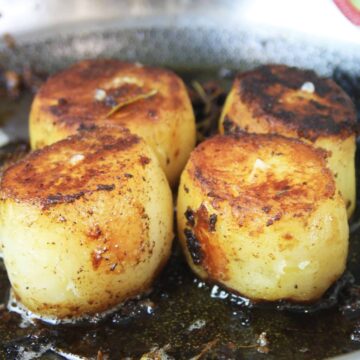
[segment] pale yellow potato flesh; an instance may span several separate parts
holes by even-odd
[[[103,127],[76,135],[32,153],[23,160],[6,170],[1,180],[1,194],[0,211],[1,219],[0,236],[3,242],[5,263],[14,294],[23,305],[37,316],[56,319],[80,317],[106,311],[129,299],[148,291],[154,279],[168,259],[173,237],[173,211],[172,196],[167,180],[151,148],[140,138],[119,127]]]
[[[199,145],[193,152],[182,174],[177,203],[177,216],[179,237],[190,267],[200,277],[208,281],[217,283],[234,292],[257,301],[289,300],[299,302],[310,302],[319,299],[324,293],[341,275],[345,268],[348,249],[348,224],[345,204],[337,189],[332,173],[327,167],[324,153],[300,141],[279,136],[241,133],[236,135],[217,136]]]
[[[115,124],[127,127],[134,133],[144,138],[155,152],[164,171],[171,185],[177,184],[179,177],[191,151],[195,147],[196,135],[194,114],[186,88],[182,80],[174,73],[168,70],[150,67],[114,60],[87,60],[78,63],[48,79],[38,92],[32,105],[29,122],[30,141],[32,149],[37,149],[53,143],[77,132],[79,128],[90,128],[94,125]],[[119,104],[123,106],[116,111],[109,115],[112,110]]]
[[[355,156],[356,144],[356,113],[355,108],[351,100],[339,86],[329,79],[320,78],[312,72],[280,65],[269,65],[238,75],[227,98],[221,117],[219,125],[220,133],[243,131],[252,133],[277,134],[300,139],[319,148],[329,151],[328,164],[334,175],[338,188],[341,192],[347,207],[348,219],[353,214],[356,202]]]

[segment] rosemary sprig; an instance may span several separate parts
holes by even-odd
[[[192,81],[192,83],[191,83],[194,89],[197,93],[203,102],[205,106],[205,114],[207,114],[210,112],[211,106],[211,99],[209,99],[209,97],[201,84],[197,81]]]
[[[217,338],[215,338],[215,339],[206,344],[202,351],[197,355],[191,358],[190,360],[199,360],[204,357],[207,352],[208,352],[218,343],[219,339]]]
[[[155,95],[158,91],[155,89],[152,90],[147,93],[137,95],[122,102],[121,102],[112,108],[105,116],[105,118],[109,118],[110,117],[124,107],[134,103],[141,100],[150,98],[151,97]]]

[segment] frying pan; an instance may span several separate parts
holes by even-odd
[[[331,2],[322,0],[293,2],[283,0],[261,1],[216,1],[204,0],[193,3],[189,1],[118,1],[109,0],[49,1],[45,2],[12,0],[1,0],[0,5],[0,33],[10,32],[16,40],[16,48],[10,48],[4,43],[0,45],[1,67],[18,71],[26,65],[39,72],[52,73],[82,58],[113,57],[173,68],[186,80],[216,80],[226,87],[230,84],[233,71],[244,70],[263,63],[283,63],[316,70],[320,75],[335,76],[354,96],[360,69],[360,30],[348,22]],[[143,298],[129,302],[119,311],[104,321],[63,326],[52,326],[40,323],[29,324],[14,313],[0,310],[0,355],[6,359],[102,359],[140,358],[143,354],[153,352],[149,357],[184,359],[317,359],[332,358],[352,360],[360,358],[360,265],[360,232],[357,222],[360,211],[353,218],[348,271],[337,285],[326,294],[323,301],[313,306],[298,307],[287,304],[265,305],[249,305],[246,300],[232,296],[216,286],[198,281],[188,269],[176,244],[171,260],[154,286],[153,293]],[[32,95],[26,93],[16,101],[5,98],[0,99],[0,113],[1,127],[12,140],[27,139],[27,118]],[[9,287],[5,272],[1,266],[0,292],[1,300],[6,301]],[[14,142],[0,149],[0,158],[4,159],[10,152],[22,151],[21,144]],[[262,333],[266,333],[269,352],[265,355],[257,341]]]

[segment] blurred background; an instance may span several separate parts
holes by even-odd
[[[276,0],[241,0],[235,1],[203,0],[195,1],[185,0],[171,1],[129,0],[118,1],[112,0],[46,0],[0,0],[0,34],[10,34],[21,49],[21,56],[8,49],[9,41],[2,41],[0,48],[3,54],[1,62],[13,67],[26,61],[43,70],[52,71],[76,59],[89,57],[108,56],[178,67],[213,67],[224,66],[232,68],[249,67],[256,63],[276,62],[313,68],[324,74],[330,74],[336,66],[354,72],[360,57],[360,28],[350,21],[332,0],[306,0],[298,1]],[[345,14],[351,1],[356,14],[357,0],[337,0]]]

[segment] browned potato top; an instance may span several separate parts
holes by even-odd
[[[306,138],[312,141],[322,135],[341,135],[346,137],[355,131],[356,119],[356,113],[353,103],[346,93],[332,80],[319,77],[312,71],[295,68],[282,65],[266,65],[245,73],[239,74],[234,83],[233,88],[244,104],[252,113],[254,118],[264,121],[272,132],[294,137]],[[233,105],[228,112],[228,122],[224,121],[224,128],[231,126],[231,122],[233,115],[236,124],[236,107],[238,102],[234,101]]]
[[[1,199],[11,198],[21,201],[28,201],[32,203],[37,203],[46,208],[61,203],[69,203],[98,191],[122,191],[126,182],[133,177],[133,181],[142,181],[141,176],[136,180],[137,170],[148,165],[152,160],[142,153],[149,148],[144,148],[144,144],[138,136],[132,134],[126,129],[119,127],[103,127],[87,130],[32,153],[21,161],[7,169],[1,180]]]
[[[49,78],[47,82],[42,86],[37,96],[42,105],[42,112],[47,114],[55,122],[72,129],[90,126],[95,122],[103,121],[121,123],[129,119],[133,122],[151,122],[155,124],[161,117],[161,112],[175,111],[184,106],[184,102],[179,98],[178,93],[183,86],[182,80],[171,71],[164,69],[147,67],[115,60],[88,60],[80,62],[61,72]],[[138,95],[147,94],[153,90],[158,90],[155,95],[128,105],[124,108],[110,116],[106,117],[117,102],[121,103]],[[106,93],[106,97],[100,101],[96,99],[96,89],[103,89]]]
[[[230,205],[232,212],[238,219],[239,226],[245,226],[248,221],[256,220],[260,227],[269,226],[283,216],[303,217],[308,213],[312,212],[320,201],[334,196],[336,189],[332,174],[326,167],[325,152],[314,148],[297,140],[275,135],[255,135],[242,133],[237,135],[217,136],[204,142],[197,147],[192,154],[186,170],[191,178],[202,190],[205,195],[211,198],[211,205],[216,209],[221,209],[223,201]],[[188,192],[185,184],[184,190]]]

